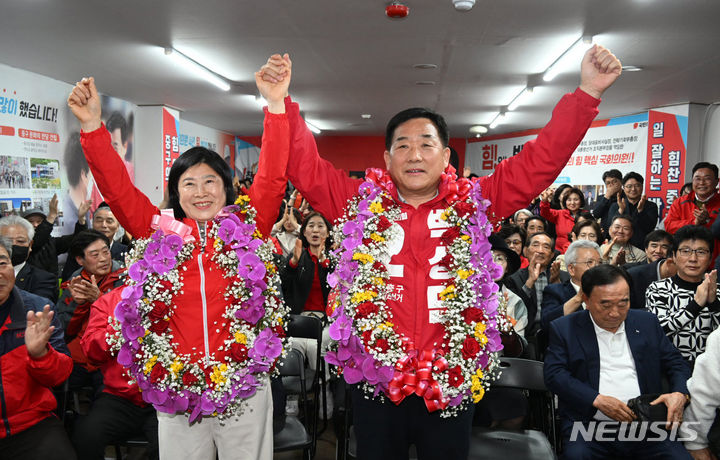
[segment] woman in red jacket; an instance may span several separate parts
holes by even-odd
[[[169,205],[172,209],[161,212],[131,182],[121,161],[113,149],[108,131],[102,126],[100,99],[92,77],[77,83],[68,99],[68,105],[81,124],[83,149],[97,185],[121,225],[138,238],[129,267],[129,279],[115,311],[114,333],[108,335],[119,363],[127,367],[142,393],[142,398],[157,408],[160,458],[213,459],[218,448],[220,458],[272,458],[272,405],[267,378],[282,350],[284,307],[279,299],[279,280],[272,260],[272,250],[259,239],[268,234],[277,216],[286,181],[283,176],[288,154],[288,138],[264,139],[258,172],[247,196],[235,197],[230,168],[217,153],[198,146],[185,152],[173,163],[168,179]],[[269,113],[266,125],[287,124],[287,118]]]
[[[567,192],[562,200],[563,209],[557,210],[551,208],[550,203],[552,196],[552,191],[547,190],[541,194],[540,215],[555,225],[556,231],[556,249],[562,253],[566,251],[571,242],[569,236],[581,212],[585,205],[585,201],[583,193],[580,189],[573,187]]]

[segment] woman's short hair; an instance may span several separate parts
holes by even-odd
[[[206,164],[220,176],[223,182],[226,197],[226,201],[225,205],[233,204],[236,198],[236,194],[232,182],[232,171],[230,167],[219,154],[204,147],[193,147],[184,152],[173,164],[170,171],[168,179],[168,188],[169,194],[168,205],[173,209],[176,220],[186,217],[185,211],[181,208],[179,200],[179,188],[178,186],[180,178],[189,168],[202,163]]]

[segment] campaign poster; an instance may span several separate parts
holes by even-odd
[[[646,179],[645,186],[648,199],[656,203],[661,217],[664,218],[670,206],[679,195],[679,191],[685,182],[685,170],[688,124],[688,117],[660,111],[652,110],[649,113],[649,120],[647,146],[647,157],[645,175]]]

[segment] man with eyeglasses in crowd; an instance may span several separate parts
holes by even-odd
[[[692,168],[692,192],[675,200],[668,211],[664,224],[667,231],[674,234],[682,227],[686,225],[698,225],[709,228],[720,214],[720,196],[717,192],[718,184],[718,166],[707,162],[699,162]],[[710,262],[714,263],[720,249],[720,245],[716,245]]]
[[[96,394],[102,386],[102,375],[96,366],[90,364],[80,344],[83,335],[88,323],[91,306],[101,295],[121,285],[120,273],[124,270],[118,262],[111,259],[110,242],[107,236],[96,230],[84,230],[74,237],[70,250],[70,255],[82,267],[71,275],[69,281],[62,283],[63,293],[56,306],[60,322],[65,332],[65,339],[74,362],[73,371],[69,380],[70,388],[73,389],[91,386]]]
[[[717,274],[716,270],[706,273],[710,265],[714,242],[711,233],[706,227],[690,225],[679,229],[674,236],[675,242],[674,260],[677,267],[677,274],[669,278],[654,282],[649,287],[646,294],[646,308],[657,316],[665,332],[687,361],[692,364],[697,356],[705,351],[707,336],[720,325],[720,301],[718,297]]]
[[[542,298],[541,319],[543,330],[549,330],[550,322],[565,315],[568,315],[584,308],[581,286],[582,275],[589,269],[600,264],[601,260],[600,248],[595,242],[587,240],[577,240],[570,245],[565,254],[565,261],[570,275],[570,279],[560,284],[550,284],[544,289]]]
[[[611,206],[617,198],[618,193],[620,193],[622,188],[622,173],[616,169],[611,169],[603,173],[602,180],[605,185],[605,194],[599,195],[592,209],[592,213],[595,218],[600,220],[601,227],[604,233],[603,239],[608,233],[611,218],[609,214]]]
[[[618,192],[616,198],[616,202],[611,205],[608,215],[611,222],[615,215],[627,216],[631,220],[633,227],[633,234],[630,239],[630,242],[634,247],[642,248],[646,235],[654,230],[658,221],[658,207],[654,202],[648,201],[643,192],[644,179],[641,175],[635,172],[629,172],[622,178],[622,189],[624,193]]]

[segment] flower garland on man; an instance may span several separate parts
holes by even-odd
[[[499,164],[492,176],[480,178],[475,184],[457,180],[449,164],[448,132],[443,117],[426,109],[408,109],[397,114],[387,123],[385,161],[388,174],[369,173],[367,185],[350,178],[319,157],[314,139],[301,118],[298,105],[287,96],[291,74],[290,56],[273,55],[261,70],[262,81],[255,78],[261,93],[272,107],[285,102],[290,131],[275,130],[266,137],[280,139],[291,137],[287,176],[314,208],[332,220],[343,217],[348,201],[352,199],[342,230],[344,236],[337,276],[342,306],[334,310],[333,334],[339,343],[337,354],[328,356],[342,363],[346,380],[364,382],[364,387],[389,396],[391,403],[367,396],[362,387],[352,391],[354,421],[360,459],[384,459],[405,458],[410,444],[415,444],[421,457],[457,459],[467,458],[472,410],[459,408],[463,400],[480,398],[487,382],[481,369],[493,361],[490,356],[495,349],[494,294],[490,275],[496,268],[487,258],[490,252],[484,220],[495,222],[523,207],[555,180],[596,116],[600,97],[621,72],[621,64],[608,50],[596,45],[585,55],[581,68],[581,85],[573,94],[564,96],[553,112],[553,118],[534,141],[528,142],[521,153]],[[456,362],[458,350],[477,368],[468,392],[466,367],[448,366]],[[456,225],[451,208],[466,199],[473,216]],[[386,208],[393,235],[378,232],[376,227]],[[459,238],[472,245],[464,260],[454,246]],[[476,277],[474,287],[463,287],[460,283],[463,276]],[[453,296],[467,296],[465,305],[455,308]],[[453,323],[464,313],[471,318],[469,323]],[[377,204],[375,193],[383,194],[387,204]],[[372,219],[370,206],[377,208],[381,217]],[[468,325],[477,328],[477,335],[468,333]],[[439,417],[448,409],[454,417]]]
[[[139,238],[132,253],[128,281],[108,326],[109,342],[118,353],[117,361],[127,367],[146,401],[157,408],[160,458],[203,458],[217,449],[221,457],[272,458],[272,405],[268,376],[282,352],[284,307],[279,298],[278,278],[269,246],[262,241],[262,235],[268,235],[280,206],[286,181],[283,175],[288,153],[287,140],[264,139],[257,175],[248,195],[236,199],[229,167],[217,153],[198,146],[185,152],[172,165],[168,179],[170,210],[160,212],[129,180],[112,147],[108,133],[101,123],[100,99],[92,77],[77,83],[67,102],[82,126],[82,146],[95,180],[118,220],[129,232]],[[287,130],[286,117],[272,114],[266,122],[266,129],[277,123]]]

